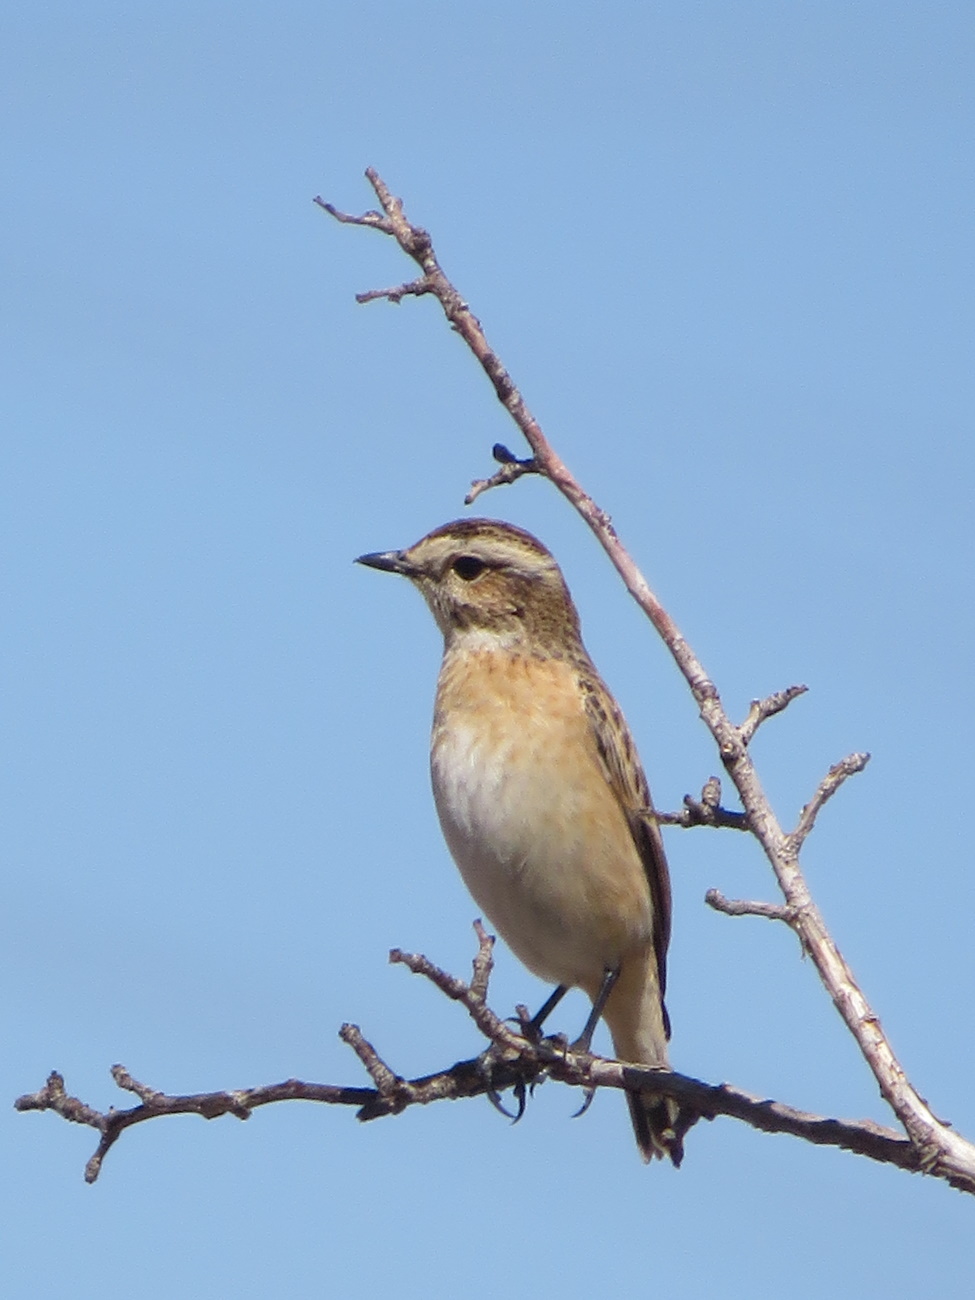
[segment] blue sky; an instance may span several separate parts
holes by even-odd
[[[168,1092],[243,1086],[291,1077],[361,1082],[337,1026],[356,1020],[398,1071],[424,1073],[478,1050],[464,1015],[385,957],[397,945],[467,971],[475,912],[439,839],[425,758],[439,638],[413,591],[350,563],[360,552],[404,545],[463,510],[467,481],[489,471],[492,442],[519,443],[482,375],[429,301],[356,306],[353,293],[412,275],[399,251],[372,232],[337,227],[310,202],[316,192],[353,211],[373,205],[361,172],[374,164],[423,225],[558,449],[604,507],[739,717],[752,697],[803,680],[812,691],[764,729],[754,749],[771,797],[788,823],[832,761],[857,748],[875,757],[828,808],[805,852],[812,891],[919,1089],[937,1111],[974,1136],[969,756],[972,679],[973,49],[975,21],[964,3],[668,4],[56,4],[8,5],[0,30],[0,100],[3,108],[2,313],[4,674],[3,1095],[35,1089],[54,1066],[93,1105],[126,1104],[107,1076],[113,1061]],[[5,1114],[2,1291],[16,1296],[446,1295],[502,1283],[507,1294],[722,1296],[837,1295],[970,1294],[972,1205],[943,1185],[721,1121],[694,1130],[681,1171],[640,1166],[620,1098],[600,1095],[584,1120],[569,1121],[578,1099],[549,1084],[514,1128],[482,1102],[438,1106],[362,1127],[347,1113],[293,1104],[237,1121],[162,1120],[125,1135],[93,1188],[81,1182],[92,1136],[51,1116]],[[668,832],[676,916],[670,976],[674,1066],[821,1112],[887,1119],[873,1083],[794,940],[781,926],[711,914],[702,895],[775,896],[758,849],[730,833]],[[716,768],[714,752],[676,671],[581,523],[546,484],[530,480],[480,499],[477,509],[531,528],[559,557],[580,608],[588,646],[631,720],[658,804],[672,809]],[[544,992],[502,949],[493,987],[501,1011]]]

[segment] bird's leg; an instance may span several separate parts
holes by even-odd
[[[607,1001],[620,975],[620,966],[605,970],[601,985],[581,1035],[571,1046],[571,1051],[589,1053],[592,1038]],[[592,1102],[596,1091],[594,1087],[584,1088],[584,1103],[572,1118],[578,1118],[585,1114]]]
[[[562,1000],[568,991],[568,985],[558,985],[546,1000],[541,1007],[531,1019],[520,1018],[520,1028],[523,1035],[531,1041],[536,1041],[540,1036],[540,1031],[545,1021],[551,1013]]]
[[[490,1048],[479,1059],[479,1069],[488,1084],[487,1095],[493,1106],[501,1113],[514,1122],[518,1121],[524,1113],[526,1104],[526,1086],[524,1080],[518,1080],[512,1085],[518,1108],[516,1114],[511,1114],[502,1103],[499,1093],[493,1086],[491,1078],[494,1059],[494,1050]],[[527,1008],[519,1005],[517,1009],[517,1022],[521,1033],[531,1042],[538,1042],[541,1037],[541,1028],[547,1018],[568,992],[568,986],[559,985],[553,991],[536,1014],[529,1019]],[[535,1078],[529,1085],[532,1093],[540,1078]]]
[[[605,970],[601,985],[581,1035],[571,1046],[571,1051],[589,1053],[593,1035],[597,1024],[604,1010],[609,997],[620,975],[620,966]]]

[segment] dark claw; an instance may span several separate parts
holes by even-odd
[[[517,1112],[513,1114],[505,1107],[497,1090],[490,1084],[487,1089],[486,1095],[494,1108],[513,1123],[517,1123],[524,1116],[526,1105],[526,1088],[524,1082],[520,1080],[513,1085],[513,1091],[518,1103]]]
[[[506,1108],[496,1087],[493,1082],[494,1048],[488,1048],[479,1058],[478,1069],[486,1085],[485,1095],[496,1110],[514,1123],[518,1122],[525,1113],[527,1092],[525,1082],[519,1078],[511,1087],[517,1102],[517,1110],[514,1114]]]
[[[585,1099],[583,1104],[578,1111],[570,1117],[574,1119],[582,1117],[589,1110],[596,1093],[596,1087],[584,1088]]]
[[[518,1080],[515,1084],[513,1090],[515,1096],[518,1103],[518,1108],[517,1113],[513,1118],[512,1122],[515,1123],[519,1122],[525,1113],[527,1096],[526,1087],[523,1080]]]
[[[500,1095],[494,1088],[489,1086],[485,1094],[492,1105],[500,1114],[516,1123],[516,1117],[509,1112],[502,1102]]]

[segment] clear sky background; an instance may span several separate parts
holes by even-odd
[[[283,1104],[238,1121],[160,1120],[124,1135],[94,1188],[81,1181],[95,1135],[48,1115],[15,1115],[8,1103],[59,1067],[72,1091],[97,1105],[128,1104],[107,1075],[113,1061],[167,1092],[251,1085],[288,1078],[365,1082],[336,1029],[353,1019],[403,1074],[435,1070],[479,1049],[465,1015],[385,957],[395,944],[469,971],[474,911],[442,844],[429,792],[426,750],[439,636],[415,592],[350,562],[359,552],[402,546],[458,514],[469,479],[490,472],[493,441],[521,444],[486,381],[431,301],[356,306],[354,292],[409,279],[413,267],[380,235],[336,225],[310,202],[317,192],[354,211],[374,205],[361,172],[374,164],[423,225],[564,458],[600,501],[740,718],[752,697],[803,680],[812,692],[762,731],[755,756],[783,821],[790,822],[833,760],[869,748],[874,761],[827,809],[805,855],[811,888],[923,1096],[975,1137],[971,832],[972,598],[975,13],[969,3],[274,3],[66,4],[8,3],[0,26],[2,330],[3,832],[0,1282],[5,1297],[442,1296],[970,1296],[975,1204],[942,1184],[720,1120],[692,1132],[682,1170],[639,1164],[620,1096],[606,1093],[576,1122],[577,1095],[547,1084],[514,1128],[482,1101],[432,1107],[362,1127],[348,1111]],[[825,1113],[889,1118],[849,1036],[785,928],[710,913],[703,893],[774,898],[769,869],[744,836],[668,831],[676,904],[670,993],[675,1067]],[[530,480],[480,499],[477,508],[534,530],[558,555],[580,607],[589,649],[629,715],[660,807],[675,808],[718,764],[679,674],[584,527],[549,486]],[[500,949],[493,999],[502,1012],[545,991]],[[576,998],[560,1026],[576,1033],[585,1009]]]

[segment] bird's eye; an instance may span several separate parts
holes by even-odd
[[[474,556],[462,556],[455,560],[452,566],[455,573],[465,581],[472,581],[487,567],[483,561]]]

